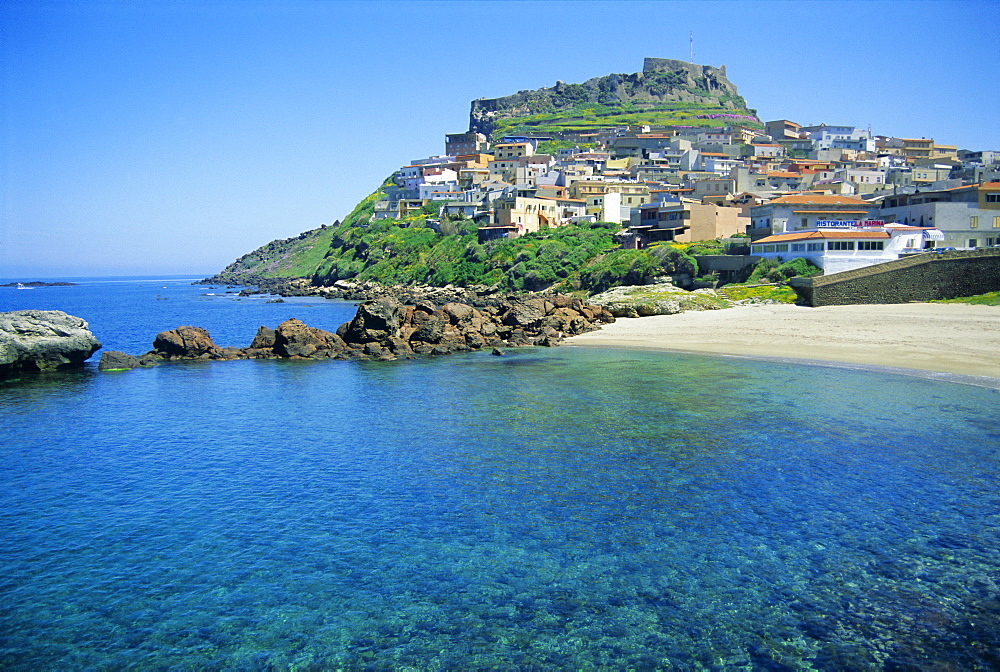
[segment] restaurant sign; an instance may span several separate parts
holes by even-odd
[[[815,223],[817,228],[860,228],[881,227],[885,224],[884,220],[819,220]]]

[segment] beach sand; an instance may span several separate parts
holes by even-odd
[[[814,308],[791,305],[761,305],[629,319],[622,318],[600,330],[566,339],[566,345],[650,348],[702,353],[826,361],[1000,378],[1000,307],[962,304],[909,303],[905,304],[833,306]]]

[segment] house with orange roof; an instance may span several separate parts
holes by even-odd
[[[877,204],[850,196],[817,194],[789,194],[775,198],[765,204],[753,207],[751,211],[751,225],[748,231],[752,239],[762,238],[769,235],[817,228],[817,222],[844,221],[855,221],[873,219],[870,215],[879,208]]]
[[[922,252],[943,238],[943,234],[932,227],[919,227],[888,224],[880,220],[856,220],[852,222],[833,221],[814,230],[774,234],[754,241],[751,246],[751,255],[786,261],[795,258],[805,258],[829,274],[852,270],[895,260],[904,255]]]

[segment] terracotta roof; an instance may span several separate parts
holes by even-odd
[[[868,214],[868,211],[864,210],[838,210],[834,211],[826,210],[793,210],[793,214],[864,214]]]
[[[859,240],[887,239],[891,237],[890,233],[879,231],[842,231],[832,230],[830,231],[822,231],[792,232],[772,235],[753,242],[752,244],[788,242],[801,240],[852,239]]]
[[[838,195],[830,195],[813,194],[809,195],[787,195],[779,197],[771,201],[772,204],[796,204],[851,205],[868,205],[869,203],[860,199]]]
[[[544,196],[537,196],[536,198],[548,200],[566,201],[571,202],[582,203],[586,203],[586,200],[578,199]]]
[[[800,173],[785,171],[774,171],[765,174],[769,177],[794,177],[798,178],[802,177]]]

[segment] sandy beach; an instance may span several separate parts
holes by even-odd
[[[912,369],[1000,379],[1000,307],[959,304],[910,303],[906,304],[836,306],[813,308],[790,305],[745,306],[728,309],[619,320],[596,331],[567,339],[566,345],[650,348],[702,353],[815,360]]]

